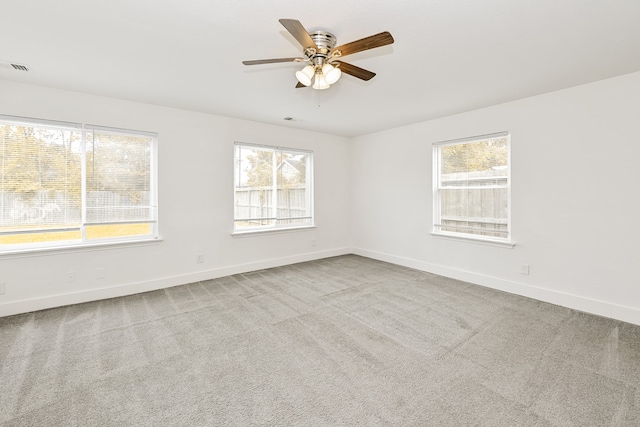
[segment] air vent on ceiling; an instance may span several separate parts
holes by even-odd
[[[4,68],[13,70],[18,71],[22,71],[27,72],[29,71],[29,67],[27,65],[21,64],[15,62],[5,61],[0,60],[0,68]]]
[[[21,64],[11,63],[12,68],[16,70],[23,71],[29,71],[29,68],[26,66]]]

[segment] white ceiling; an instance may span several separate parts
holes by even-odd
[[[298,0],[3,0],[0,30],[0,60],[27,64],[32,71],[25,73],[0,66],[1,78],[245,119],[348,136],[359,135],[526,97],[640,70],[640,0],[396,0],[327,0],[316,2]],[[334,33],[342,44],[387,30],[395,37],[395,44],[348,56],[343,60],[378,73],[369,83],[346,75],[328,90],[296,89],[294,72],[303,66],[295,63],[273,64],[249,67],[242,65],[241,60],[300,56],[301,48],[279,22],[280,17],[298,19],[308,30],[324,29]],[[283,121],[288,115],[297,121]]]

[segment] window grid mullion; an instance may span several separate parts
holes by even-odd
[[[83,126],[81,133],[81,192],[81,241],[86,243],[86,214],[87,210],[86,201],[86,193],[87,189],[86,186],[87,176],[86,153],[86,131],[87,133],[86,127]]]
[[[276,224],[279,219],[278,210],[278,176],[277,159],[279,150],[274,150],[272,156],[272,217],[275,217]]]

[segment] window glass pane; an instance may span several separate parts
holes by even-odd
[[[80,146],[81,134],[79,130],[60,127],[35,125],[0,121],[0,233],[31,232],[41,230],[79,227],[81,223],[81,153]],[[15,244],[61,240],[60,233],[26,234],[21,238],[15,233],[9,240]]]
[[[153,219],[153,212],[150,201],[151,193],[151,154],[153,137],[98,131],[87,132],[86,156],[87,160],[86,165],[86,201],[87,211],[86,222],[90,224],[105,223],[143,221]]]
[[[272,226],[275,220],[273,187],[275,179],[274,171],[275,153],[273,149],[259,147],[243,146],[236,145],[236,166],[235,211],[236,227]]]
[[[38,244],[52,242],[73,241],[77,241],[81,239],[81,230],[72,230],[66,231],[56,231],[25,233],[24,231],[0,235],[0,244],[9,245]]]
[[[471,218],[477,221],[485,219],[498,219],[507,220],[507,188],[501,189],[444,189],[441,193],[441,205],[442,217],[452,218],[450,219]]]
[[[445,231],[454,231],[474,234],[489,235],[486,230],[493,230],[506,231],[507,219],[507,188],[501,189],[450,189],[442,190],[441,197],[441,224],[448,226]],[[491,234],[501,238],[503,233]]]
[[[433,229],[440,231],[503,238],[508,238],[509,204],[508,177],[509,141],[508,134],[495,137],[457,143],[449,143],[436,146],[436,160],[438,167],[436,205],[440,211],[435,213],[436,223]]]
[[[153,232],[153,223],[140,223],[128,224],[124,223],[121,224],[88,225],[85,231],[87,240],[101,239],[119,237],[129,237],[149,235]]]
[[[303,218],[310,216],[309,207],[307,201],[307,173],[308,155],[304,153],[291,153],[283,152],[281,158],[279,165],[278,200],[278,212],[279,224],[305,224],[310,222],[310,218]]]
[[[483,172],[488,173],[492,175],[496,172],[504,170],[508,164],[508,141],[506,137],[490,139],[473,142],[445,145],[441,147],[441,165],[443,174]]]
[[[264,147],[236,144],[235,153],[235,229],[306,225],[312,224],[310,173],[311,153],[299,152],[271,147]]]

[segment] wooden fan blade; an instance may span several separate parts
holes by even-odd
[[[303,84],[299,82],[298,82],[295,87],[296,88],[301,88],[308,87]]]
[[[305,49],[310,48],[318,49],[316,44],[302,24],[298,20],[292,19],[280,19],[279,21],[293,36]]]
[[[371,49],[387,45],[394,43],[394,39],[389,32],[383,32],[378,34],[374,35],[355,41],[333,48],[332,52],[340,51],[342,56],[344,56]]]
[[[339,61],[333,61],[333,64],[339,64],[339,69],[343,72],[347,74],[351,75],[357,78],[367,81],[374,77],[377,74],[367,70],[345,62]]]
[[[243,61],[241,62],[245,65],[257,65],[273,63],[294,62],[301,62],[307,60],[304,58],[275,58],[273,59],[255,60]]]

